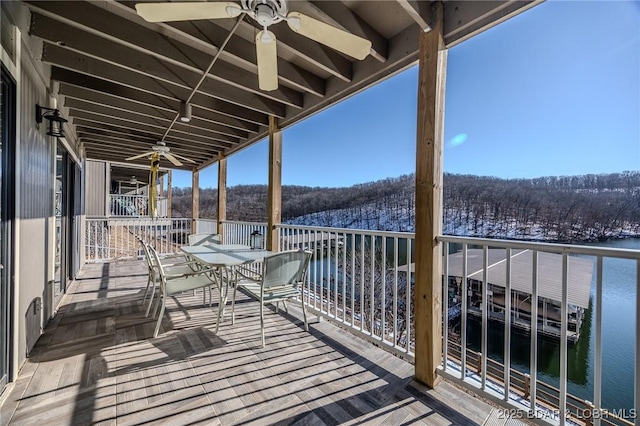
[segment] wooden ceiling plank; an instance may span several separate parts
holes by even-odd
[[[187,90],[173,85],[170,90],[159,82],[148,77],[111,66],[102,67],[97,70],[93,69],[97,64],[83,62],[79,64],[71,64],[66,68],[54,65],[51,72],[51,79],[79,85],[79,81],[89,82],[103,81],[115,93],[130,93],[131,90],[145,92],[151,98],[159,97],[174,100],[189,96]],[[199,107],[258,124],[267,119],[267,115],[198,93],[192,100],[192,106],[200,106]]]
[[[200,34],[193,30],[184,32],[202,40],[202,49],[193,47],[153,30],[148,26],[138,25],[139,18],[134,10],[130,9],[131,19],[116,15],[98,5],[87,2],[75,2],[73,8],[68,7],[68,2],[60,1],[26,1],[31,8],[43,14],[105,37],[110,37],[114,41],[130,45],[164,57],[193,65],[205,70],[217,50],[215,46],[220,46],[229,32],[207,21],[201,21],[208,24],[206,31]],[[281,81],[300,90],[322,97],[324,90],[324,83],[323,79],[280,58],[278,64]],[[257,73],[255,46],[250,42],[237,37],[233,37],[220,57],[223,60],[232,58],[245,64],[252,69],[253,73]]]
[[[73,123],[76,124],[76,120],[84,120],[124,129],[132,130],[141,132],[145,132],[151,136],[155,136],[159,140],[164,135],[164,130],[148,125],[137,122],[130,121],[126,121],[108,116],[90,113],[85,111],[81,111],[73,110],[73,114],[69,115],[73,118]],[[172,131],[165,141],[175,140],[179,140],[185,143],[199,143],[207,146],[211,144],[221,145],[227,147],[231,147],[237,144],[226,140],[221,140],[215,137],[208,137],[177,131]]]
[[[430,2],[418,0],[396,0],[397,2],[422,30],[426,32],[431,30],[430,19],[431,14],[430,11]]]
[[[125,84],[135,85],[146,82],[142,77],[153,81],[148,84],[151,88],[162,87],[173,96],[181,92],[183,96],[176,95],[182,100],[186,100],[192,92],[191,87],[195,86],[200,77],[193,73],[168,64],[162,64],[158,59],[133,54],[117,55],[109,60],[104,60],[104,56],[109,56],[104,49],[111,50],[117,46],[96,48],[101,57],[90,55],[53,44],[45,41],[42,54],[42,60],[47,63],[57,65],[61,67],[104,77],[112,81],[118,81]],[[270,115],[282,116],[285,112],[285,106],[279,102],[224,84],[219,84],[205,79],[198,92],[205,95],[236,105],[241,108],[249,108]],[[166,85],[177,86],[170,88]]]
[[[331,1],[316,1],[298,0],[292,3],[296,11],[307,13],[312,17],[319,12],[319,16],[323,21],[360,37],[367,39],[372,43],[371,54],[376,59],[381,62],[385,62],[387,54],[387,39],[343,3],[337,0]],[[317,12],[312,14],[312,10]]]
[[[106,150],[117,148],[117,153],[126,155],[127,152],[136,153],[141,153],[153,150],[150,146],[139,146],[123,143],[116,143],[109,141],[105,141],[99,137],[85,137],[81,140],[86,146],[91,145],[102,147]],[[178,149],[172,146],[170,152],[179,154],[191,159],[201,161],[208,160],[208,154],[201,150],[197,151]]]
[[[179,109],[179,102],[152,94],[122,86],[114,83],[64,69],[54,68],[56,77],[66,79],[60,84],[59,93],[66,96],[98,102],[122,102],[142,108],[163,112],[165,116],[173,118]],[[254,133],[258,131],[258,125],[196,106],[192,105],[192,116],[208,122],[244,132]]]
[[[171,117],[163,117],[144,115],[127,109],[115,108],[110,105],[90,102],[66,97],[65,102],[65,106],[73,109],[86,111],[121,118],[127,120],[140,122],[145,124],[158,125],[165,129],[173,118]],[[197,120],[192,119],[188,125],[177,121],[175,125],[180,130],[187,132],[192,132],[197,135],[206,136],[217,134],[219,138],[237,143],[239,139],[247,137],[247,133],[237,136],[219,132],[214,127],[202,128],[191,124]]]
[[[33,11],[31,18],[31,34],[55,43],[62,43],[68,47],[105,60],[115,63],[125,60],[142,63],[136,65],[140,70],[154,65],[152,58],[174,68],[187,70],[196,75],[195,82],[199,80],[202,72],[208,68],[212,58],[198,50],[171,40],[153,31],[140,27],[141,34],[135,36],[129,35],[131,42],[112,37],[108,37],[85,26],[71,25],[65,18],[64,22]],[[302,107],[302,93],[285,86],[270,92],[261,91],[258,86],[257,74],[219,59],[214,66],[208,77],[215,80],[258,95],[296,107]],[[124,22],[130,27],[137,27],[130,22],[108,12],[104,18],[114,20],[112,28],[116,28]],[[147,42],[145,36],[152,33],[157,35]],[[93,10],[106,12],[100,8],[92,7]],[[84,4],[79,2],[80,8]]]
[[[94,129],[88,128],[83,128],[80,133],[82,138],[89,139],[97,139],[116,146],[120,144],[134,144],[138,147],[145,147],[150,149],[156,142],[156,140],[151,141],[143,140],[136,138],[126,137],[125,135],[111,134]],[[213,150],[220,151],[224,150],[224,146],[220,146],[212,144],[203,145],[197,144],[189,145],[189,146],[179,143],[170,142],[169,147],[176,148],[181,152],[196,154]]]
[[[310,72],[295,65],[278,56],[277,64],[279,77],[279,81],[284,84],[312,94],[316,96],[324,96],[324,79]],[[178,31],[189,34],[208,43],[219,47],[225,39],[229,30],[223,28],[211,21],[193,21],[189,23],[177,22],[169,24],[173,31]],[[225,54],[231,54],[242,63],[251,68],[252,72],[257,73],[257,64],[255,43],[239,37],[232,37],[229,41],[221,56],[225,58]]]

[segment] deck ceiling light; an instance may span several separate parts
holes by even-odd
[[[192,112],[191,104],[190,104],[183,101],[180,104],[180,109],[179,113],[180,117],[180,121],[187,123],[191,121],[191,110]]]
[[[36,122],[40,124],[43,120],[43,117],[49,120],[49,129],[46,135],[57,137],[64,137],[63,124],[69,121],[60,116],[60,113],[58,109],[43,107],[37,104],[36,105]]]

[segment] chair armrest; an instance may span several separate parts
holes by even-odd
[[[208,268],[210,269],[205,269],[194,271],[191,273],[178,274],[174,275],[169,274],[165,274],[165,278],[168,280],[183,278],[191,276],[195,276],[210,273],[214,273],[216,270],[216,268]]]
[[[251,281],[256,282],[261,282],[262,278],[261,274],[257,274],[257,273],[248,269],[242,268],[238,268],[234,271],[238,276]]]

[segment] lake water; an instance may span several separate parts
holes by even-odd
[[[636,260],[604,259],[603,264],[602,343],[602,404],[605,409],[632,409],[634,404],[634,377],[636,309]],[[595,257],[594,268],[590,303],[581,330],[580,340],[575,344],[569,344],[568,357],[568,392],[586,400],[593,401],[595,346]],[[538,379],[558,387],[559,383],[559,341],[541,337],[538,342]],[[512,336],[512,367],[521,371],[529,372],[530,337],[526,335],[514,332]],[[491,358],[502,362],[503,346],[503,324],[490,324],[488,347]],[[589,244],[607,247],[640,249],[640,239],[625,239]],[[480,350],[480,325],[470,320],[468,329],[469,345],[474,350]]]

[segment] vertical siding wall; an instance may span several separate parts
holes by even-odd
[[[91,217],[104,217],[107,213],[106,199],[107,177],[107,162],[86,160],[85,163],[86,168],[85,183],[86,216]]]
[[[20,139],[18,143],[17,158],[19,174],[16,181],[19,188],[18,211],[19,241],[19,258],[17,266],[19,274],[19,299],[16,306],[18,319],[17,330],[18,355],[17,365],[21,365],[27,354],[36,342],[46,322],[53,311],[50,282],[53,278],[54,226],[53,196],[55,141],[46,134],[46,121],[38,125],[35,120],[35,103],[45,106],[49,105],[46,87],[34,69],[33,63],[27,56],[27,49],[23,49],[19,84],[20,110]]]

